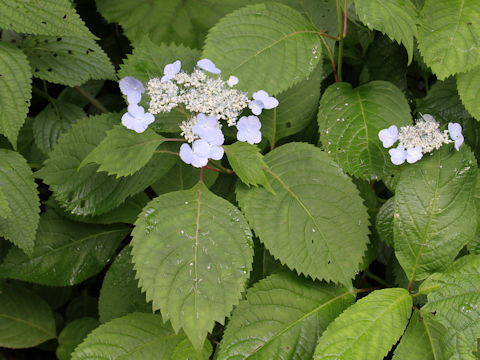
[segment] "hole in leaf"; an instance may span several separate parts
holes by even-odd
[[[291,126],[291,122],[287,122],[286,125],[287,128],[290,128]]]
[[[52,70],[52,68],[50,68],[46,71],[51,72]]]
[[[327,264],[330,264],[331,262],[331,260],[328,260]]]
[[[57,40],[57,42],[61,41],[62,39],[63,38],[59,37],[55,40]]]
[[[66,13],[63,17],[63,19],[66,19],[67,18],[67,14]]]
[[[68,54],[72,54],[73,53],[72,50],[68,50]]]
[[[45,21],[41,21],[42,24],[46,25],[47,23]]]
[[[59,55],[57,53],[53,53],[53,56],[56,57]]]

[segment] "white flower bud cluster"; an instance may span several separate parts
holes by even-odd
[[[399,143],[404,149],[419,147],[424,154],[440,148],[444,144],[452,143],[453,141],[449,139],[449,134],[448,130],[440,131],[439,128],[440,124],[436,122],[432,116],[427,114],[423,115],[423,119],[419,119],[414,126],[409,125],[400,128],[398,136]]]
[[[247,107],[250,101],[246,94],[236,89],[233,89],[225,82],[220,78],[214,78],[210,77],[203,70],[197,69],[191,74],[180,72],[174,76],[170,81],[162,82],[157,78],[151,79],[147,85],[147,89],[151,99],[149,111],[154,114],[162,112],[168,112],[180,103],[184,104],[186,109],[193,113],[202,113],[208,116],[213,116],[227,121],[228,126],[234,126],[242,110]]]
[[[170,112],[173,108],[177,107],[182,100],[181,96],[179,96],[179,88],[176,84],[171,81],[161,82],[160,78],[154,78],[149,80],[147,87],[150,97],[149,112],[153,114],[157,114],[161,112]]]
[[[182,122],[179,126],[182,131],[180,135],[184,137],[185,138],[187,142],[191,143],[195,140],[199,138],[198,135],[194,134],[193,129],[193,127],[196,123],[196,117],[192,117],[190,120],[186,121],[182,121]]]

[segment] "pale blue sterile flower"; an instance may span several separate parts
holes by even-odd
[[[221,70],[217,68],[213,62],[211,60],[207,59],[202,59],[197,62],[197,67],[198,67],[208,72],[215,74],[220,74],[221,72]]]
[[[143,133],[151,123],[155,121],[154,115],[148,112],[145,112],[143,107],[135,104],[130,104],[128,107],[128,112],[122,116],[122,124],[129,129],[134,131],[138,133]]]
[[[145,91],[143,84],[137,79],[133,77],[124,77],[119,82],[119,86],[122,93],[127,96],[127,100],[129,104],[139,104],[142,95]]]
[[[212,145],[218,146],[223,144],[224,140],[224,136],[221,130],[217,127],[218,119],[214,116],[208,116],[208,118],[205,114],[201,113],[197,115],[197,121],[192,128],[193,133],[198,136]]]
[[[227,84],[231,87],[235,86],[237,83],[238,85],[239,79],[235,76],[231,75],[227,81]]]
[[[166,82],[174,78],[176,74],[178,74],[181,68],[181,62],[182,61],[178,60],[170,64],[167,64],[164,68],[164,75],[161,79],[161,83]]]
[[[258,90],[260,91],[254,92],[252,96],[254,100],[250,101],[249,106],[253,114],[258,115],[262,113],[262,109],[272,109],[278,106],[279,103],[277,99],[269,96],[267,92],[263,90]]]
[[[390,128],[380,130],[378,134],[379,139],[382,141],[384,148],[390,148],[398,139],[398,130],[397,126],[393,125],[389,127]]]
[[[194,166],[199,168],[207,165],[208,161],[208,156],[211,150],[211,146],[204,140],[200,139],[193,142],[192,147],[187,144],[182,144],[179,155],[182,160],[186,163]]]
[[[407,154],[404,148],[400,145],[396,148],[391,149],[390,148],[389,153],[391,157],[391,160],[394,165],[400,165],[404,163],[406,159]]]
[[[408,148],[406,151],[406,159],[408,163],[414,163],[421,159],[423,157],[422,148],[420,147],[411,147],[413,148]]]
[[[239,119],[236,126],[238,130],[237,135],[237,139],[240,141],[247,142],[251,144],[255,144],[261,142],[261,134],[260,130],[261,126],[260,120],[255,116],[247,116],[249,117],[244,116]]]
[[[455,147],[458,152],[460,146],[464,143],[464,138],[462,132],[462,128],[460,124],[456,123],[449,123],[448,125],[448,129],[451,139],[455,141]]]

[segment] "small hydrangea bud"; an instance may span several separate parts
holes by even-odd
[[[208,72],[215,74],[220,74],[221,72],[221,70],[217,68],[213,62],[211,60],[207,59],[202,59],[197,62],[197,67],[198,67]]]
[[[398,128],[394,125],[393,125],[389,127],[389,128],[381,130],[378,134],[380,140],[382,141],[384,148],[390,148],[398,139]]]
[[[125,127],[138,133],[143,133],[151,123],[153,123],[155,119],[153,114],[144,111],[144,108],[135,104],[128,105],[128,112],[122,116],[122,123]]]
[[[396,165],[400,165],[404,163],[406,159],[407,154],[404,148],[400,145],[396,148],[394,148],[389,150],[389,155],[390,153],[392,163]]]
[[[246,116],[241,117],[237,124],[238,133],[237,131],[237,139],[240,141],[247,142],[251,144],[255,144],[261,142],[261,134],[260,130],[261,126],[260,120],[254,115],[246,117]]]

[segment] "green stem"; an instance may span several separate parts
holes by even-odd
[[[344,40],[343,42],[344,36],[343,37],[344,29],[344,21],[343,17],[342,10],[340,3],[341,0],[336,0],[337,14],[338,27],[339,37],[339,47],[338,52],[337,69],[338,81],[341,82],[342,80],[342,64],[343,56]]]
[[[98,110],[102,113],[109,113],[109,110],[99,101],[87,91],[86,90],[79,86],[75,86],[75,89],[83,96]]]
[[[374,280],[380,284],[386,286],[386,287],[390,287],[392,286],[385,281],[376,275],[372,273],[367,270],[365,272],[369,278],[373,279]]]
[[[55,99],[47,94],[47,93],[42,90],[35,87],[32,87],[32,90],[34,94],[38,95],[48,101],[52,103],[56,102],[55,101]]]
[[[224,172],[224,173],[232,175],[233,173],[234,175],[234,171],[230,169],[223,167],[219,161],[211,159],[209,159],[209,163],[210,162],[216,166],[214,167],[216,167]]]

